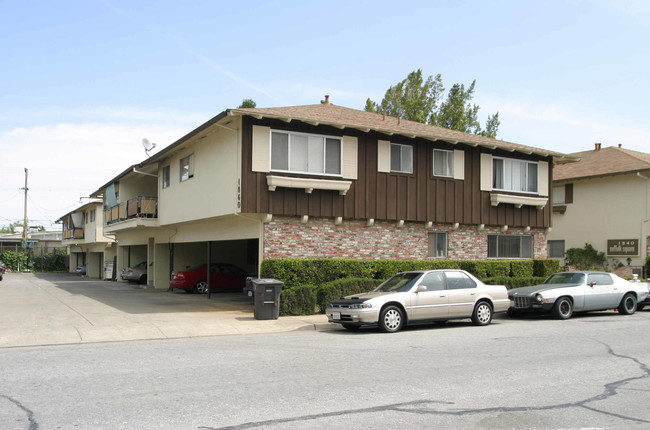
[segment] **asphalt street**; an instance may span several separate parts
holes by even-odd
[[[134,340],[0,348],[0,421],[2,429],[329,429],[333,428],[550,429],[650,429],[650,350],[645,341],[650,314],[647,310],[627,317],[612,311],[580,315],[564,322],[545,317],[518,319],[498,317],[487,327],[475,327],[468,321],[409,328],[397,334],[384,334],[372,329],[351,332],[320,324],[311,329],[148,340]]]

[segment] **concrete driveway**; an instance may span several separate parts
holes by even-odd
[[[210,300],[204,295],[188,294],[182,291],[171,292],[142,288],[136,284],[94,280],[74,274],[6,273],[0,284],[0,347],[8,347],[156,339],[225,335],[258,334],[305,329],[310,330],[328,326],[326,317],[322,315],[300,317],[281,317],[277,320],[255,320],[253,299],[238,293],[212,293]]]

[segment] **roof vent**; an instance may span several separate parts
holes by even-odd
[[[595,151],[600,151],[601,149],[601,143],[595,143]]]
[[[329,95],[325,95],[325,100],[321,100],[321,104],[326,105],[330,105],[329,99]]]

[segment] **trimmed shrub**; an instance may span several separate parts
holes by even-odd
[[[488,285],[505,285],[507,289],[519,288],[522,287],[536,285],[543,283],[546,277],[505,277],[501,276],[499,277],[492,277],[484,279],[483,278],[483,282]]]
[[[35,271],[50,272],[68,272],[68,257],[65,249],[57,248],[51,252],[43,255],[38,255],[33,257],[33,266]]]
[[[562,268],[560,260],[554,259],[540,259],[536,260],[533,260],[533,276],[538,277],[547,277],[553,274],[562,270]]]
[[[534,265],[533,260],[511,260],[510,263],[510,272],[509,276],[517,278],[530,277],[534,276]]]
[[[383,281],[379,280],[365,278],[345,278],[326,283],[318,287],[316,291],[316,302],[320,313],[324,313],[328,304],[333,300],[350,295],[362,293],[369,291],[373,289]]]
[[[284,316],[289,315],[313,315],[316,311],[316,287],[313,285],[304,285],[302,286],[296,286],[292,288],[281,291],[280,298],[280,306],[279,313]]]
[[[5,263],[6,267],[10,269],[15,272],[21,271],[23,272],[27,270],[30,271],[33,269],[33,263],[28,261],[28,257],[26,253],[8,250],[3,252],[1,260]]]

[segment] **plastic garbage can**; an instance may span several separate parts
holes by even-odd
[[[283,282],[273,279],[254,279],[252,281],[255,293],[254,318],[258,320],[279,319],[279,314],[280,295],[282,288]]]

